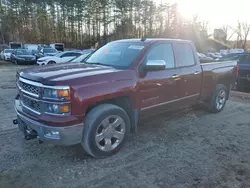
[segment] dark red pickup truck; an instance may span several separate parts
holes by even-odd
[[[190,41],[161,39],[133,39],[112,42],[99,49],[85,61],[81,63],[71,63],[26,69],[17,74],[17,84],[19,92],[15,101],[15,106],[18,118],[14,121],[25,134],[26,139],[37,138],[42,142],[48,142],[63,145],[71,145],[81,143],[86,152],[95,157],[103,157],[112,155],[120,149],[126,140],[129,133],[137,131],[137,121],[151,115],[180,108],[184,106],[193,105],[202,102],[211,112],[216,113],[222,110],[228,98],[231,85],[237,74],[237,62],[232,61],[228,62],[210,63],[200,65],[194,45]]]

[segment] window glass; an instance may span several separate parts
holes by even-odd
[[[179,61],[177,65],[178,67],[182,67],[187,66],[195,65],[195,61],[192,48],[191,47],[189,44],[188,44],[181,43],[177,44],[177,57],[179,57]]]
[[[164,60],[166,63],[166,68],[174,68],[175,66],[174,56],[173,49],[171,44],[160,44],[156,46],[155,46],[148,55],[147,57],[147,61],[152,60]]]
[[[63,54],[62,53],[61,57],[71,57],[81,55],[79,53],[71,52],[67,52]]]
[[[128,43],[118,42],[114,42],[106,45],[99,49],[90,56],[86,61],[86,63],[93,64],[100,64],[108,66],[111,66],[119,68],[128,68],[136,59],[144,48],[144,44],[142,43],[134,43],[136,42]]]
[[[250,64],[250,59],[249,55],[241,55],[239,59],[239,64]]]

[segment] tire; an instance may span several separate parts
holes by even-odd
[[[208,102],[206,104],[207,109],[212,113],[218,113],[222,111],[224,109],[228,96],[227,96],[229,92],[228,93],[228,89],[225,85],[219,84],[216,87],[215,91],[214,91],[212,96]]]
[[[54,61],[49,61],[48,64],[56,64],[56,62]]]
[[[84,128],[82,141],[82,145],[85,151],[90,155],[96,158],[104,158],[113,155],[119,151],[127,140],[128,135],[130,128],[130,120],[126,112],[121,108],[115,105],[109,104],[101,104],[94,108],[88,113],[84,122]],[[118,134],[121,139],[116,138],[111,136],[115,130],[115,132],[120,134]],[[120,122],[119,123],[111,125],[116,121]],[[114,120],[114,122],[111,121]]]

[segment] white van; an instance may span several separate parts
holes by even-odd
[[[50,48],[51,47],[57,50],[58,51],[59,51],[63,52],[64,50],[64,43],[53,43],[55,44],[50,44]]]

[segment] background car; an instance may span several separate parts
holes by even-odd
[[[37,60],[37,64],[40,65],[55,64],[59,63],[63,63],[68,62],[76,57],[80,56],[81,54],[82,56],[82,52],[68,51],[66,52],[62,52],[54,56],[48,56],[40,58]]]
[[[215,59],[221,58],[223,56],[219,53],[207,53],[207,56],[212,58]]]
[[[42,48],[39,52],[40,57],[53,56],[59,53],[58,52],[56,49],[52,48]]]
[[[16,49],[18,50],[14,50],[11,55],[11,59],[10,57],[12,63],[19,64],[35,64],[36,62],[36,56],[32,54],[32,51],[25,49]]]
[[[76,57],[69,62],[76,63],[83,63],[84,61],[91,53],[85,53],[87,54],[83,54],[78,57]]]
[[[239,60],[240,56],[245,53],[231,53],[233,54],[228,54],[222,57],[217,59],[219,61],[228,61],[235,60]]]
[[[5,49],[3,52],[3,60],[10,60],[11,55],[13,51],[13,49]]]
[[[86,50],[82,50],[82,52],[83,54],[92,53],[96,51],[96,49],[84,49]]]
[[[213,61],[213,58],[209,57],[208,58],[205,54],[201,53],[197,53],[197,54],[199,58],[201,63],[204,63]]]

